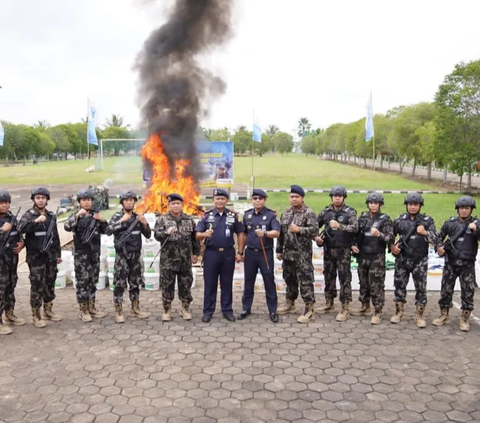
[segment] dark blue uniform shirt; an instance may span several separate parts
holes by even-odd
[[[206,212],[204,217],[198,223],[196,227],[196,232],[204,232],[211,228],[213,229],[213,233],[211,237],[206,239],[207,244],[207,248],[233,248],[234,244],[234,239],[233,234],[235,233],[239,234],[245,231],[244,225],[238,220],[238,214],[225,208],[221,215],[216,209],[210,210]]]
[[[264,231],[269,231],[271,230],[280,231],[281,229],[280,225],[276,217],[276,213],[265,207],[257,214],[253,208],[246,211],[243,218],[243,223],[245,227],[245,231],[247,234],[247,247],[254,249],[261,249],[261,244],[259,239],[255,232],[256,229],[260,229]],[[274,240],[271,238],[263,237],[265,248],[273,248],[273,244]]]

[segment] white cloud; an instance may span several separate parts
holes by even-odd
[[[457,62],[480,59],[477,43],[480,33],[477,18],[480,13],[480,2],[473,0],[442,1],[424,0],[420,2],[411,0],[369,1],[348,0],[333,2],[314,0],[239,0],[234,18],[235,36],[230,43],[212,54],[205,62],[222,75],[228,84],[227,93],[213,105],[210,116],[203,124],[214,127],[251,125],[253,108],[263,125],[275,124],[287,131],[292,131],[299,117],[306,115],[315,126],[325,127],[336,122],[348,122],[363,117],[368,93],[372,88],[374,112],[384,112],[394,106],[432,100],[438,86]],[[87,95],[96,103],[102,121],[113,113],[122,114],[128,123],[137,124],[139,117],[136,102],[136,74],[133,69],[134,60],[150,31],[165,21],[165,6],[141,8],[142,0],[84,0],[80,2],[72,0],[3,0],[0,15],[0,95],[0,118],[17,123],[31,123],[44,118],[52,124],[78,120],[86,114]]]

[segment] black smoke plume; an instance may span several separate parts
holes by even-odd
[[[225,91],[226,85],[222,79],[201,68],[198,56],[209,52],[212,47],[218,46],[227,41],[232,34],[231,25],[233,0],[176,0],[166,23],[151,33],[137,59],[136,67],[139,72],[139,98],[143,125],[148,128],[149,134],[157,133],[161,136],[172,170],[175,160],[182,158],[190,160],[190,165],[187,171],[197,184],[202,175],[200,162],[195,145],[195,139],[199,130],[199,119],[208,114],[209,102]]]

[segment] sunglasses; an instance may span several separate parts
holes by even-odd
[[[257,200],[261,200],[264,198],[259,196],[255,196],[251,198],[253,199],[252,200],[256,201]]]

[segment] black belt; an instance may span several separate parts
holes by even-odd
[[[247,247],[247,249],[248,249],[255,252],[261,252],[262,250],[261,248],[257,248]],[[265,247],[265,250],[270,250],[273,248],[269,247]]]
[[[212,247],[208,246],[207,249],[220,252],[229,251],[233,249],[233,247],[222,247],[218,248],[216,247]]]

